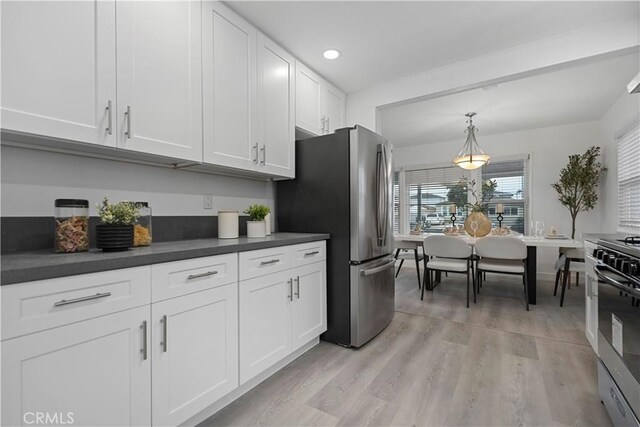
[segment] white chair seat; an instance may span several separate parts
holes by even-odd
[[[585,263],[583,262],[571,260],[569,266],[569,272],[576,272],[581,273],[585,271]],[[563,256],[559,257],[555,264],[555,271],[561,270],[565,271],[564,270],[566,258],[564,254]]]
[[[484,258],[478,261],[478,269],[498,272],[511,273],[524,274],[524,266],[523,262],[519,260],[497,259]]]
[[[408,260],[415,260],[415,254],[414,250],[412,250],[405,252],[406,251],[401,251],[398,255],[396,259],[401,260],[401,259]],[[422,260],[424,256],[421,252],[418,252],[418,260]]]
[[[437,258],[434,258],[427,262],[427,268],[435,270],[439,270],[457,272],[466,272],[468,268],[467,259]]]

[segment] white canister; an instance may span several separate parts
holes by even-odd
[[[225,239],[239,238],[239,216],[238,211],[218,211],[218,238]]]
[[[266,223],[266,227],[265,234],[267,235],[271,235],[271,213],[268,213],[265,218]]]
[[[266,228],[265,221],[247,221],[247,238],[264,238],[265,236]]]

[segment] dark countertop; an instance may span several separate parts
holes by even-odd
[[[71,254],[58,254],[48,250],[10,253],[1,255],[1,275],[0,284],[5,285],[82,274],[154,264],[208,256],[276,247],[329,239],[329,234],[291,233],[275,233],[264,238],[253,238],[241,237],[237,239],[219,239],[215,238],[156,243],[147,247],[135,248],[121,252],[105,252],[95,249],[86,252]]]

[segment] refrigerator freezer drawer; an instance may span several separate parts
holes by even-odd
[[[382,331],[393,319],[395,308],[395,295],[394,270],[395,260],[390,256],[367,263],[351,266],[350,290],[351,294],[351,345],[355,347],[362,346]]]

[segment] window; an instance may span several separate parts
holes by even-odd
[[[618,211],[619,227],[622,229],[633,229],[636,233],[640,226],[640,124],[639,124],[618,139]]]
[[[498,184],[488,210],[488,215],[497,227],[497,215],[495,211],[496,204],[500,203],[504,206],[503,221],[503,226],[508,226],[513,230],[524,234],[528,215],[527,215],[529,203],[528,196],[527,161],[523,159],[516,159],[518,160],[493,161],[488,165],[482,167],[482,181],[490,179],[495,180]]]
[[[400,176],[400,172],[396,171],[393,175],[393,229],[394,233],[400,233],[400,181],[399,183]]]
[[[451,207],[459,198],[456,193],[456,184],[467,173],[456,166],[423,169],[405,171],[405,179],[403,203],[405,208],[402,210],[405,217],[403,222],[408,230],[414,229],[419,224],[423,231],[436,232],[442,232],[445,226],[450,225]],[[463,212],[458,211],[457,221],[464,222]],[[464,197],[466,201],[466,193]]]

